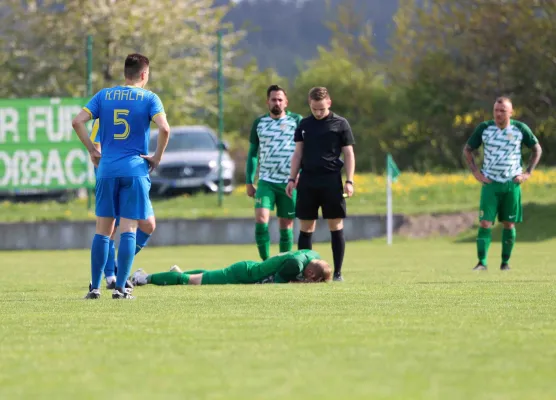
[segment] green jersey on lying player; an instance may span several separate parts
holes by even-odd
[[[169,272],[149,274],[140,269],[133,274],[132,283],[137,286],[149,284],[160,285],[205,285],[275,283],[304,282],[328,282],[331,277],[331,271],[328,263],[320,259],[320,255],[316,252],[311,250],[301,250],[283,253],[269,258],[263,262],[251,261],[241,261],[219,270],[195,270],[182,272],[177,266],[173,266]]]

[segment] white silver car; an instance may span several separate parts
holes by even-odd
[[[228,152],[228,145],[224,142],[220,142],[212,129],[206,126],[177,126],[171,128],[170,140],[159,167],[151,173],[151,195],[158,196],[166,196],[183,193],[192,193],[201,191],[208,192],[218,192],[218,162],[220,149],[222,149],[222,177],[224,194],[233,192],[235,165]],[[152,129],[149,147],[149,154],[153,155],[157,145],[158,129]]]

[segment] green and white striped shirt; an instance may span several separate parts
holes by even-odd
[[[493,120],[482,122],[478,125],[467,143],[472,149],[477,149],[483,144],[484,159],[481,171],[485,176],[493,181],[500,182],[507,182],[523,172],[522,165],[522,144],[530,148],[537,144],[538,140],[526,124],[515,120],[510,120],[510,124],[504,129],[500,129]]]
[[[295,150],[294,133],[302,118],[300,115],[287,111],[284,117],[277,119],[273,119],[270,114],[266,114],[256,119],[252,127],[250,138],[251,143],[259,146],[259,180],[262,180],[273,183],[287,183],[289,177],[291,166],[291,159]]]

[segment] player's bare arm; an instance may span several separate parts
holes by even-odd
[[[528,166],[526,171],[528,174],[532,174],[532,173],[537,166],[540,160],[542,154],[542,150],[541,146],[537,142],[531,149],[531,155]]]
[[[541,146],[537,142],[531,149],[531,154],[526,172],[514,178],[514,182],[519,183],[525,182],[531,175],[538,164],[540,160],[542,154],[542,150]]]
[[[86,147],[90,155],[91,160],[96,167],[98,167],[101,155],[100,151],[97,149],[91,140],[85,124],[91,119],[91,115],[85,110],[81,110],[79,114],[74,118],[72,122],[72,126],[78,136],[80,140]]]
[[[248,196],[249,197],[253,198],[255,196],[256,192],[256,186],[255,188],[254,184],[246,184],[246,192]]]
[[[246,167],[246,176],[247,180],[246,187],[246,192],[248,196],[253,198],[256,193],[256,188],[254,184],[254,179],[256,171],[256,167],[258,162],[258,156],[259,148],[258,144],[251,143],[247,156]]]
[[[352,144],[342,147],[342,151],[344,159],[345,164],[346,176],[346,181],[344,187],[344,193],[346,193],[348,197],[352,196],[354,192],[354,187],[353,182],[355,170],[355,157]]]
[[[170,128],[165,114],[157,114],[153,120],[159,129],[159,133],[157,139],[157,147],[154,155],[152,156],[144,155],[140,156],[145,159],[149,162],[150,172],[156,168],[157,168],[162,158],[164,152],[168,144],[170,132]]]
[[[303,142],[296,142],[296,146],[292,158],[291,163],[290,176],[288,184],[286,188],[286,193],[291,199],[293,195],[293,190],[295,189],[298,175],[300,169],[301,161],[303,150]]]
[[[479,182],[484,183],[491,183],[492,181],[483,175],[475,163],[474,154],[477,151],[467,144],[465,145],[463,152],[464,158],[468,167],[474,176]]]

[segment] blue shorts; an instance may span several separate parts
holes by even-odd
[[[96,216],[101,217],[110,217],[118,219],[116,222],[119,226],[119,217],[135,220],[143,220],[155,214],[149,197],[151,182],[149,177],[120,177],[118,178],[97,178],[96,185]]]
[[[115,227],[118,227],[120,224],[120,217],[118,216],[116,216],[115,221]],[[151,204],[151,206],[149,216],[149,217],[154,216],[154,211]],[[97,167],[95,167],[94,170],[95,175],[95,179],[96,179],[97,173]]]

